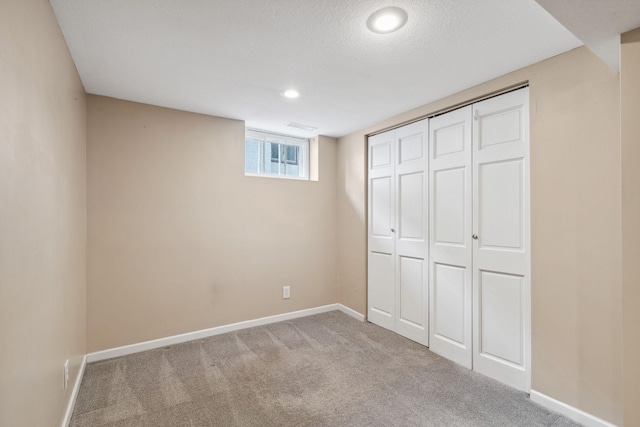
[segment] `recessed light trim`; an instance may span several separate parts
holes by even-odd
[[[396,7],[386,7],[375,12],[367,19],[367,27],[373,32],[381,34],[387,34],[396,31],[405,25],[408,19],[408,15],[403,9]]]
[[[282,91],[282,96],[286,98],[293,99],[298,98],[300,95],[299,91],[298,91],[295,89],[288,89],[283,92]]]

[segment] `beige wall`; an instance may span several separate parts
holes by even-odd
[[[623,328],[624,348],[624,426],[640,426],[640,274],[640,124],[640,29],[622,35],[621,58],[621,88],[622,176],[622,246],[623,306],[624,324]]]
[[[333,303],[337,301],[336,213],[335,140],[322,137],[319,143],[319,181],[304,181],[244,176],[244,122],[178,111],[96,96],[88,96],[88,223],[87,336],[89,352],[251,319]],[[282,285],[291,285],[291,300],[281,300]]]
[[[0,4],[0,344],[0,425],[34,427],[60,425],[85,349],[85,254],[86,232],[85,173],[86,158],[85,101],[84,91],[49,3],[45,0],[3,0]],[[66,359],[71,359],[71,383],[66,391],[63,387],[63,366]]]
[[[365,135],[372,132],[526,81],[530,83],[531,129],[532,305],[532,389],[614,423],[622,423],[622,355],[621,278],[620,101],[618,76],[585,48],[580,48],[403,114],[340,139],[338,145],[338,190],[340,302],[362,313],[366,313],[366,164]]]

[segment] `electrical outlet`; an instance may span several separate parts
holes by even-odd
[[[64,389],[67,389],[69,378],[69,361],[68,358],[65,362],[64,367]]]
[[[282,291],[282,298],[285,299],[289,299],[290,297],[290,286],[283,286]]]

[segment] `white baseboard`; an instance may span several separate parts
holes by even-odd
[[[342,304],[336,304],[340,307],[337,308],[344,313],[362,322],[364,322],[366,317],[362,314]]]
[[[534,390],[530,390],[530,399],[534,402],[550,410],[563,415],[587,427],[616,427],[615,425],[562,402]]]
[[[73,412],[78,394],[80,386],[84,373],[87,361],[87,356],[83,356],[82,360],[72,391],[70,398],[68,402],[64,417],[62,423],[62,427],[68,427],[69,423],[70,423]]]
[[[288,320],[336,310],[339,310],[363,322],[365,316],[341,304],[330,304],[328,305],[286,313],[250,320],[206,329],[172,336],[138,343],[91,353],[87,354],[86,359],[88,363],[114,358],[153,349],[204,338],[248,328],[265,325]]]

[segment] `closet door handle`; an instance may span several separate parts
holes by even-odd
[[[393,228],[391,228],[391,232],[394,233],[395,233],[395,229]]]
[[[472,237],[475,241],[476,240],[478,239],[478,235],[474,234],[473,233]]]

